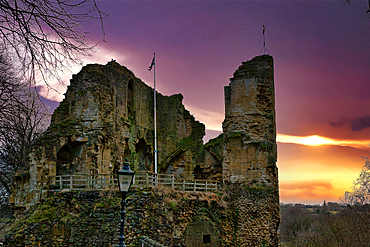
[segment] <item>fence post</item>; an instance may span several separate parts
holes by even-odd
[[[196,191],[196,181],[198,180],[194,180],[194,186],[193,191]]]
[[[59,180],[59,186],[60,188],[58,189],[62,190],[62,178],[60,175]]]
[[[146,185],[149,185],[149,174],[150,173],[146,172]]]
[[[174,189],[174,183],[175,179],[174,175],[171,175],[171,177],[172,189]]]
[[[205,191],[208,191],[208,187],[207,180],[206,181],[206,187]]]
[[[185,179],[183,179],[183,191],[185,191]]]
[[[157,174],[155,174],[155,186],[158,187],[159,181],[158,182],[159,178],[159,175]]]
[[[70,180],[70,190],[72,190],[73,186],[73,180],[72,176],[69,176]]]

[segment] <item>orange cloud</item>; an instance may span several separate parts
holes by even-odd
[[[280,193],[281,201],[286,203],[291,202],[299,202],[311,204],[315,204],[322,203],[324,200],[329,201],[340,201],[340,197],[344,194],[343,188],[339,188],[333,185],[333,182],[328,181],[316,180],[308,180],[306,181],[302,181],[284,182],[280,183]]]
[[[339,198],[343,196],[345,192],[351,188],[353,182],[357,177],[364,163],[363,159],[359,156],[365,155],[367,151],[346,146],[330,146],[328,145],[314,146],[278,142],[278,160],[277,164],[279,169],[280,193],[282,202],[321,203],[325,200],[328,201],[340,201]]]
[[[323,189],[333,189],[334,187],[330,182],[320,181],[304,181],[306,182],[301,182],[285,183],[281,183],[280,185],[280,189],[287,189],[291,190],[293,188],[302,190],[302,189],[306,190]]]

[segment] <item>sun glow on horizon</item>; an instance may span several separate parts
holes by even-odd
[[[324,137],[316,135],[308,136],[294,136],[282,134],[277,134],[277,142],[284,143],[290,143],[311,146],[331,145],[336,146],[347,146],[357,148],[368,148],[369,146],[370,140],[338,140]]]
[[[312,136],[304,137],[299,140],[299,143],[305,145],[307,145],[316,146],[329,144],[330,146],[331,141],[330,139],[322,137],[315,135]]]

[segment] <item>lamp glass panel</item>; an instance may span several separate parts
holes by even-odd
[[[133,173],[132,175],[120,174],[119,175],[118,174],[119,178],[120,191],[127,192],[128,192],[129,189],[133,178]]]

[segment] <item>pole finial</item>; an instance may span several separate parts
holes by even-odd
[[[265,34],[266,28],[263,24],[263,47],[260,52],[259,55],[263,54],[261,55],[267,54],[271,55],[269,50],[266,48],[265,41]]]

